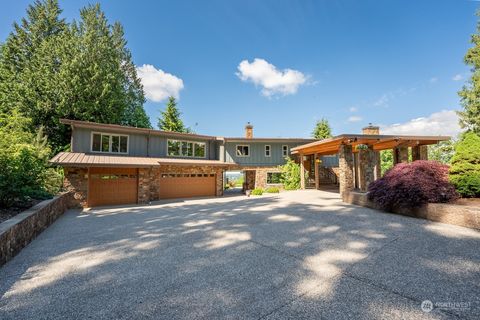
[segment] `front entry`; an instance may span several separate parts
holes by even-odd
[[[88,201],[88,206],[91,207],[104,205],[137,204],[137,197],[138,193],[137,189],[138,183],[138,176],[137,169],[133,168],[90,168],[89,172]]]
[[[161,174],[159,188],[159,198],[161,199],[184,198],[210,196],[216,196],[216,175],[213,173],[169,174],[165,173],[166,174]]]

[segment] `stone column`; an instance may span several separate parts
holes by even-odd
[[[300,161],[300,178],[301,176],[300,185],[300,189],[305,189],[305,171],[304,160],[304,156],[301,152],[299,155]]]
[[[366,192],[368,189],[369,184],[375,180],[375,174],[377,158],[374,150],[370,145],[368,149],[363,149],[359,150],[359,171],[358,169],[359,175],[359,187],[361,191]]]
[[[375,161],[375,175],[374,180],[381,178],[381,159],[380,152],[378,151],[374,151],[376,160]]]
[[[353,153],[351,145],[345,145],[340,145],[338,156],[339,156],[339,185],[340,193],[342,197],[349,191],[353,190],[354,186],[354,180],[353,182],[354,177],[353,172]]]
[[[423,145],[421,146],[420,147],[420,151],[419,149],[420,155],[420,160],[428,160],[428,147],[427,145]]]
[[[397,146],[394,150],[393,148],[394,156],[394,164],[401,163],[407,163],[408,161],[408,147],[404,146]]]
[[[319,158],[318,154],[315,154],[314,157],[314,163],[315,181],[315,188],[318,190],[320,186],[319,185],[319,163],[317,161]]]
[[[412,149],[412,161],[415,161],[420,160],[420,146],[416,145],[418,146],[414,146],[410,149]]]

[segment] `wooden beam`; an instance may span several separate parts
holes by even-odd
[[[319,159],[318,154],[315,154],[314,157],[314,163],[315,181],[315,187],[318,191],[319,187],[319,162],[318,164],[317,159]]]

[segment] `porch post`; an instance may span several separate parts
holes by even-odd
[[[342,198],[350,191],[354,189],[353,161],[353,155],[352,146],[348,145],[342,144],[339,149],[339,188]]]
[[[363,149],[359,150],[359,170],[360,182],[359,187],[361,191],[366,192],[368,189],[369,184],[375,180],[376,170],[376,166],[377,158],[375,152],[371,146],[369,146],[368,149]]]
[[[299,154],[300,162],[300,179],[301,177],[300,184],[300,189],[305,189],[305,170],[304,161],[304,157],[303,153],[301,153]]]
[[[394,153],[394,164],[401,163],[407,163],[408,161],[408,147],[406,146],[397,146],[397,147],[393,149]]]
[[[421,145],[420,147],[419,145],[420,160],[428,160],[428,146],[426,145]]]
[[[418,146],[413,146],[412,149],[412,161],[420,160],[420,146],[416,145]]]
[[[319,162],[318,164],[317,160],[319,157],[318,158],[318,154],[315,154],[314,157],[314,161],[315,183],[315,187],[318,191],[319,187],[319,167],[318,169]]]

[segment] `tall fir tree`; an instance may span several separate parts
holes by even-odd
[[[314,129],[312,133],[312,136],[316,139],[324,139],[332,137],[331,130],[331,128],[328,121],[324,118],[320,119],[322,120],[317,121]]]
[[[471,67],[472,74],[470,80],[467,85],[465,85],[459,93],[461,99],[461,103],[463,107],[463,111],[458,112],[460,119],[460,123],[461,127],[480,135],[480,22],[477,23],[477,32],[471,36],[471,42],[475,45],[468,50],[464,58],[465,63]],[[476,16],[480,16],[480,11],[478,11]]]
[[[145,100],[143,90],[124,38],[123,29],[119,23],[110,26],[99,5],[88,6],[80,11],[80,21],[67,24],[60,16],[61,11],[56,0],[35,1],[28,9],[27,14],[20,25],[14,25],[14,29],[1,49],[0,62],[0,112],[11,112],[15,108],[32,120],[33,127],[43,126],[54,151],[62,150],[69,142],[68,128],[59,123],[59,118],[66,118],[106,123],[122,124],[143,127],[151,127],[143,106]]]
[[[165,111],[161,111],[161,116],[158,120],[158,128],[161,130],[168,131],[189,133],[191,130],[185,127],[183,122],[181,119],[181,113],[178,108],[175,98],[171,96],[168,101],[166,107]]]

